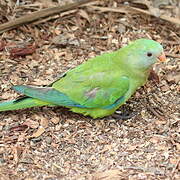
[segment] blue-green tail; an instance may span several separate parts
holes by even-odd
[[[26,97],[21,99],[15,100],[13,100],[0,103],[0,111],[4,111],[15,110],[29,108],[34,107],[38,107],[50,104],[46,102],[44,102],[30,97]]]

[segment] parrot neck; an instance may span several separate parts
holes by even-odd
[[[132,66],[131,67],[129,63],[128,65],[125,61],[125,63],[121,61],[120,63],[119,61],[119,67],[124,70],[124,73],[129,73],[127,74],[133,78],[147,79],[148,75],[149,77],[150,69],[152,68],[136,68]],[[116,67],[118,67],[117,64]]]
[[[150,68],[146,69],[139,69],[131,67],[128,67],[127,64],[121,64],[122,69],[126,70],[123,72],[125,73],[132,79],[140,83],[137,84],[142,85],[147,81],[147,80],[149,76],[150,72]]]
[[[132,72],[132,75],[138,78],[146,79],[149,75],[150,71],[149,69],[145,70],[139,69],[134,69],[130,72]]]

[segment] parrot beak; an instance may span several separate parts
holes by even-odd
[[[159,61],[164,62],[166,61],[166,57],[164,52],[162,52],[162,54],[158,57]]]

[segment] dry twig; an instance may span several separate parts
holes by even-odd
[[[35,12],[32,13],[16,19],[12,19],[14,20],[8,22],[1,25],[0,26],[0,33],[2,33],[4,32],[12,29],[15,28],[20,25],[29,23],[37,20],[41,18],[45,18],[45,17],[53,15],[67,11],[77,8],[82,5],[96,0],[82,0],[75,3],[72,3],[67,5],[54,7],[45,9]]]
[[[179,159],[176,164],[172,171],[172,177],[171,175],[172,179],[174,179],[174,175],[177,168],[178,168],[180,161],[180,159]]]
[[[164,120],[164,118],[153,108],[149,105],[146,104],[146,107],[150,112],[161,120]]]
[[[121,7],[115,8],[103,7],[93,6],[89,6],[92,8],[96,10],[99,10],[105,12],[107,11],[112,12],[127,13],[131,13],[136,12],[146,14],[151,16],[155,16],[155,15],[148,11],[141,9],[128,6],[124,6],[122,5]],[[170,22],[174,24],[180,25],[180,20],[176,18],[171,17],[164,15],[159,16],[160,19]]]
[[[166,53],[165,52],[166,56],[176,58],[180,58],[180,55],[176,54]]]

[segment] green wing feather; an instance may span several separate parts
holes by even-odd
[[[121,77],[117,82],[116,87],[101,87],[97,85],[95,88],[91,88],[87,87],[81,96],[82,97],[81,101],[75,101],[71,99],[72,97],[68,96],[65,94],[59,91],[54,88],[48,87],[35,87],[22,85],[18,86],[14,86],[13,89],[29,97],[30,97],[41,100],[54,105],[58,105],[68,107],[90,108],[106,108],[104,109],[110,108],[118,103],[125,95],[128,90],[129,86],[129,82],[128,78],[124,77]]]
[[[120,97],[125,95],[129,88],[129,79],[123,75],[123,72],[118,69],[114,63],[113,65],[112,59],[115,55],[115,52],[110,54],[105,54],[92,59],[87,62],[68,72],[65,77],[61,78],[52,85],[53,88],[65,94],[69,97],[74,101],[82,105],[89,107],[102,107],[107,106],[114,103]]]

